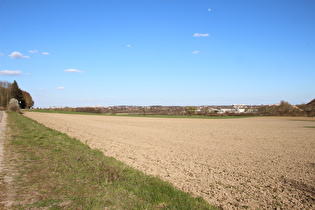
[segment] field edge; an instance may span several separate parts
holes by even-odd
[[[146,175],[139,171],[132,168],[113,158],[104,156],[99,150],[93,150],[78,140],[70,137],[65,134],[60,133],[17,113],[7,112],[8,118],[8,125],[13,132],[11,137],[12,150],[13,148],[20,158],[15,163],[19,172],[14,182],[17,187],[24,190],[22,194],[16,193],[18,202],[13,205],[14,208],[45,207],[61,209],[68,208],[84,208],[103,209],[107,207],[114,209],[130,208],[133,209],[137,208],[158,209],[162,208],[173,209],[217,209],[217,207],[210,205],[202,197],[195,197],[177,189],[167,182],[155,177]]]

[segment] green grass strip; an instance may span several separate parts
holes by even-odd
[[[163,118],[183,118],[210,119],[229,119],[242,118],[255,117],[253,116],[212,116],[192,115],[191,116],[185,115],[153,115],[133,114],[119,114],[119,113],[114,115],[108,114],[91,113],[85,112],[76,112],[68,111],[48,110],[44,110],[39,109],[35,110],[32,110],[32,111],[44,113],[52,113],[67,114],[71,114],[90,115],[95,115],[110,116],[114,116],[133,117],[144,117]],[[24,111],[28,111],[30,110],[26,110]]]
[[[194,197],[173,187],[171,184],[153,176],[149,176],[122,163],[113,158],[104,156],[99,150],[92,150],[86,145],[77,140],[66,135],[46,127],[28,118],[16,113],[8,112],[8,125],[12,133],[11,137],[12,147],[17,153],[19,158],[16,162],[19,176],[14,183],[24,192],[18,199],[25,200],[24,194],[32,197],[29,201],[12,207],[18,209],[46,208],[53,209],[103,209],[106,207],[113,209],[218,209],[208,204],[205,200],[200,197]]]
[[[105,114],[95,113],[82,112],[66,111],[52,110],[36,109],[34,110],[22,110],[25,111],[31,111],[43,113],[52,113],[67,114],[73,114],[88,115],[103,115]]]
[[[118,114],[114,116],[134,117],[145,117],[162,118],[182,118],[199,119],[228,119],[243,118],[254,117],[252,116],[204,116],[194,115],[190,116],[184,115],[130,115],[124,114],[120,115]]]

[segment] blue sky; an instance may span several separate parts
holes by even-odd
[[[315,1],[310,0],[149,0],[6,0],[0,0],[0,80],[12,82],[16,79],[21,89],[31,93],[36,107],[51,106],[132,105],[211,105],[244,103],[249,104],[269,104],[284,100],[294,104],[307,103],[315,97]]]

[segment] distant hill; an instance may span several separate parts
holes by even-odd
[[[308,106],[315,107],[315,99],[313,99],[313,100],[306,104]]]

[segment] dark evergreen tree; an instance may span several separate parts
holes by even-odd
[[[10,90],[11,94],[10,93],[11,97],[12,98],[13,98],[17,99],[21,108],[25,108],[25,100],[24,100],[22,91],[19,87],[16,81],[14,79],[14,81],[11,86],[11,92]]]
[[[9,101],[13,98],[15,98],[18,102],[20,108],[30,108],[34,106],[34,102],[30,94],[30,93],[27,92],[20,89],[16,81],[15,81],[12,83],[5,81],[1,81],[0,79],[0,109],[5,109],[9,105]]]

